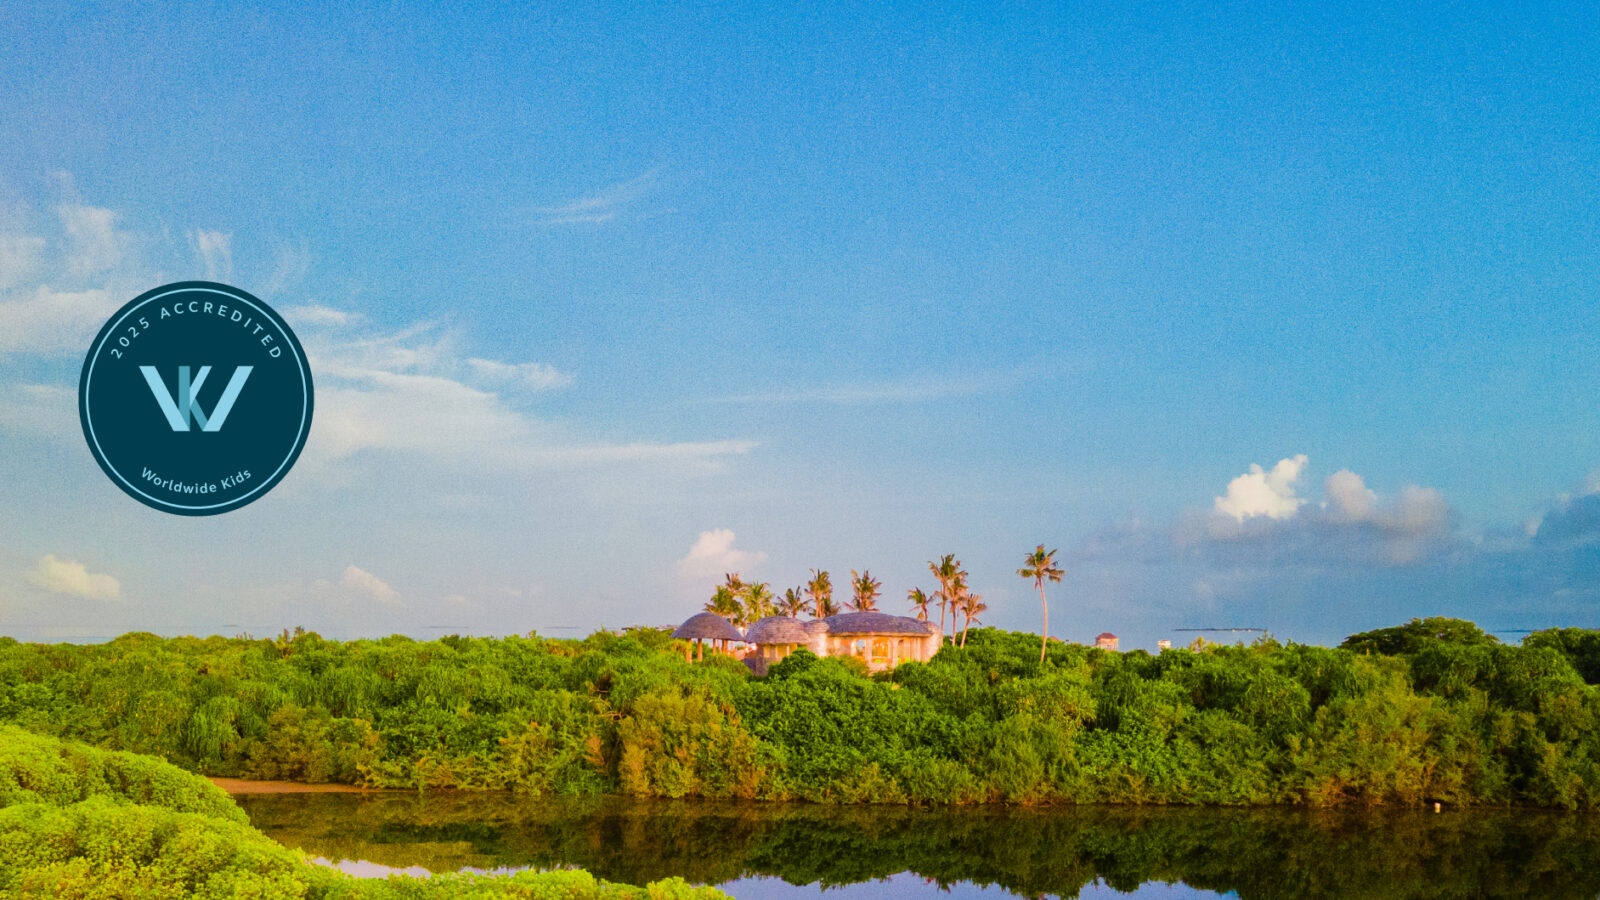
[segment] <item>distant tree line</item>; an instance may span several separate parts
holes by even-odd
[[[1339,649],[1275,642],[1121,654],[1053,640],[1039,659],[1040,636],[978,628],[927,663],[909,662],[869,678],[845,661],[795,653],[758,679],[726,656],[690,664],[663,629],[635,629],[569,641],[540,638],[329,641],[311,633],[285,633],[275,640],[163,638],[137,632],[97,646],[24,644],[0,637],[0,721],[104,747],[154,754],[192,771],[214,775],[418,788],[512,789],[537,794],[604,794],[902,803],[1505,804],[1592,809],[1600,798],[1600,632],[1572,629],[1538,632],[1512,647],[1459,620],[1428,619],[1350,637]]]

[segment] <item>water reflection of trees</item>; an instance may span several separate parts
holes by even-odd
[[[1037,810],[994,808],[927,811],[907,808],[650,801],[598,798],[531,800],[495,795],[294,795],[239,798],[256,825],[280,841],[319,855],[443,871],[461,868],[580,866],[605,879],[639,884],[676,874],[706,884],[752,875],[776,876],[797,884],[847,885],[908,870],[943,883],[995,884],[1018,894],[1074,896],[1096,877],[1124,891],[1151,880],[1175,881],[1250,898],[1384,897],[1439,898],[1469,897],[1592,898],[1600,895],[1600,816],[1521,811],[1377,812],[1250,809],[1080,807]]]

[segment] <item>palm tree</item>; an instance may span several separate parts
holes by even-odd
[[[952,646],[957,644],[958,618],[961,614],[963,606],[967,601],[969,595],[968,578],[968,573],[963,569],[957,571],[952,581],[950,605],[951,611],[951,631],[950,638]]]
[[[908,601],[920,621],[928,621],[928,607],[933,599],[920,588],[912,588],[907,595]]]
[[[742,611],[740,597],[726,586],[722,585],[716,588],[711,598],[704,606],[704,610],[732,620],[740,616]]]
[[[851,603],[853,609],[864,612],[874,610],[876,598],[881,594],[881,581],[871,577],[869,570],[864,570],[859,574],[852,570],[852,581],[853,597]]]
[[[944,632],[945,613],[954,598],[953,584],[960,571],[960,562],[954,558],[954,554],[946,554],[937,562],[929,561],[929,570],[939,582],[940,590],[936,593],[939,599],[941,611],[940,632],[942,645]]]
[[[963,583],[959,597],[958,607],[965,619],[960,642],[961,647],[965,647],[971,624],[978,619],[979,614],[987,610],[987,605],[983,603],[981,595],[968,592]]]
[[[802,588],[789,588],[777,602],[778,609],[781,614],[790,617],[797,617],[809,611],[810,604],[804,595]]]
[[[1040,661],[1043,663],[1049,638],[1048,631],[1048,607],[1042,583],[1047,579],[1056,583],[1061,582],[1064,572],[1054,564],[1057,550],[1045,551],[1044,545],[1040,544],[1034,552],[1027,555],[1024,568],[1017,570],[1021,577],[1034,579],[1040,595],[1043,612],[1043,630]]]
[[[743,610],[746,621],[740,624],[749,625],[774,613],[774,598],[768,583],[756,582],[745,586],[743,601]]]
[[[833,600],[833,588],[829,574],[826,570],[818,570],[812,569],[813,578],[806,584],[806,594],[811,599],[812,613],[816,618],[826,618],[835,614],[839,611]]]

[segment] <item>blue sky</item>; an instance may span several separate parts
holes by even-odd
[[[895,608],[937,555],[956,552],[1002,627],[1037,628],[1038,599],[1014,571],[1037,542],[1060,548],[1069,576],[1052,590],[1053,632],[1081,640],[1108,628],[1143,646],[1181,626],[1263,625],[1281,637],[1315,642],[1429,613],[1465,616],[1497,629],[1600,624],[1600,151],[1600,13],[1592,4],[1446,7],[1120,4],[1072,9],[720,7],[655,13],[594,5],[511,11],[404,4],[277,10],[205,4],[48,9],[13,3],[0,16],[0,445],[0,632],[28,638],[93,638],[128,630],[265,634],[299,623],[329,634],[579,632],[601,625],[677,621],[696,609],[722,570],[790,587],[813,569],[872,569]],[[199,521],[161,515],[129,501],[94,467],[72,414],[81,356],[108,313],[150,286],[207,276],[246,288],[281,310],[312,353],[318,415],[304,460],[270,496],[238,512]]]

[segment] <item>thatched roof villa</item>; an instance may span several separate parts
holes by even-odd
[[[714,652],[729,652],[728,645],[733,642],[745,642],[745,637],[727,619],[710,612],[701,612],[689,618],[672,633],[673,638],[691,640],[695,641],[695,658],[703,658],[704,641],[711,640]]]
[[[909,617],[869,611],[841,613],[809,624],[826,626],[813,634],[813,641],[820,644],[818,655],[841,656],[853,655],[862,658],[873,671],[890,669],[907,660],[926,661],[939,651],[941,637],[938,626],[933,623]]]
[[[725,641],[737,639],[752,646],[746,660],[758,674],[764,673],[767,666],[803,648],[821,656],[858,656],[873,671],[889,669],[906,660],[927,661],[939,650],[940,636],[936,625],[913,618],[876,612],[846,612],[822,619],[803,622],[792,617],[770,616],[753,623],[742,636],[724,619],[711,613],[701,613],[689,618],[672,636],[676,638],[702,638]],[[734,638],[727,637],[727,631],[733,632]]]

